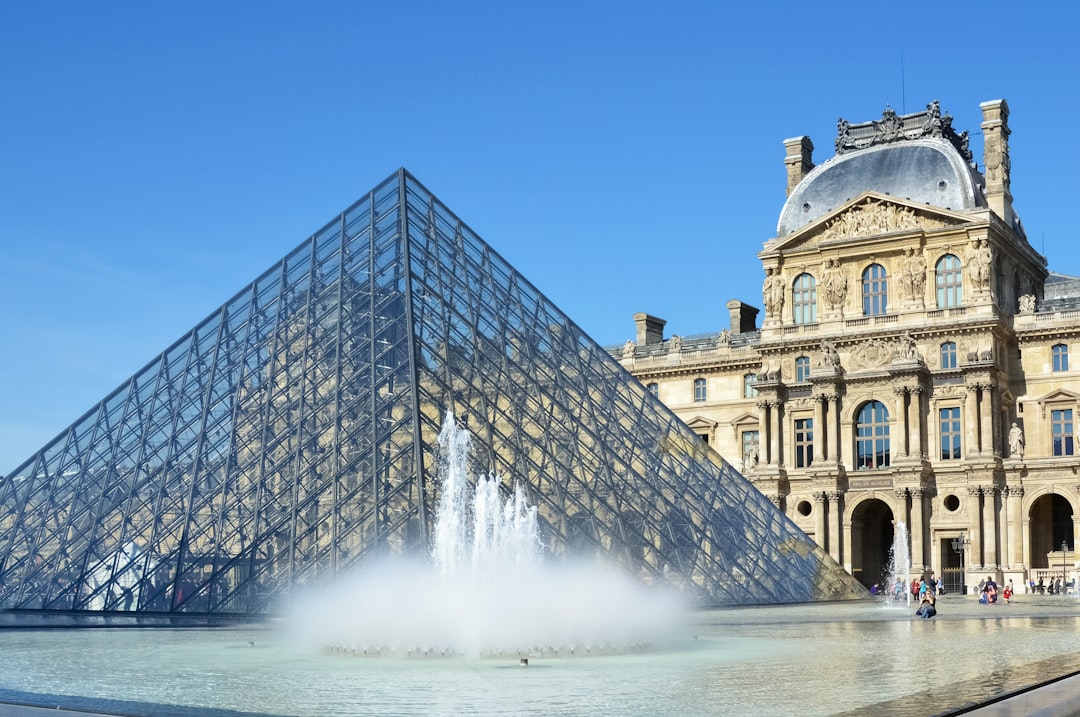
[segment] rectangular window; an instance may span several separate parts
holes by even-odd
[[[1052,456],[1063,456],[1074,455],[1073,424],[1072,409],[1051,410],[1052,448]]]
[[[705,402],[707,399],[706,379],[702,378],[694,380],[694,402]]]
[[[795,463],[796,467],[801,468],[809,467],[812,463],[813,459],[813,419],[797,419],[795,422]]]
[[[1059,372],[1068,371],[1068,347],[1063,344],[1057,344],[1052,347],[1053,372]]]
[[[940,421],[941,460],[957,460],[961,458],[961,434],[962,428],[960,418],[960,411],[959,407],[941,409],[939,413]]]

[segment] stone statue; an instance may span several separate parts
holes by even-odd
[[[632,340],[628,339],[625,343],[623,347],[622,354],[623,358],[633,358],[635,354],[636,343]]]
[[[744,458],[744,463],[747,470],[753,470],[759,465],[759,449],[757,441],[751,443]]]
[[[973,250],[969,260],[968,273],[976,291],[983,291],[989,289],[992,259],[992,251],[987,242],[976,237],[973,241]]]
[[[898,340],[898,345],[895,358],[905,360],[921,360],[922,358],[919,352],[915,341],[909,332],[905,331]]]
[[[731,334],[730,330],[725,328],[720,331],[718,338],[718,343],[721,345],[725,345],[730,344],[731,340]]]
[[[682,350],[683,338],[679,335],[673,335],[670,340],[670,352],[679,352]]]
[[[819,360],[819,365],[826,367],[841,367],[840,358],[835,345],[832,341],[826,340],[821,341],[821,354]]]
[[[774,268],[768,267],[766,270],[766,277],[763,284],[763,297],[765,305],[766,314],[770,316],[778,316],[782,310],[785,298],[786,285],[782,275],[778,274]]]
[[[835,310],[843,307],[847,291],[847,281],[837,259],[827,260],[826,268],[823,273],[822,282],[822,290],[827,308]]]
[[[1026,294],[1019,297],[1019,309],[1020,313],[1033,313],[1036,308],[1036,296],[1033,294]]]
[[[1022,459],[1024,456],[1025,442],[1023,430],[1019,427],[1017,423],[1013,422],[1008,436],[1009,444],[1010,457],[1018,458]]]

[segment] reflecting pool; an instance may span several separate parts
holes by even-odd
[[[209,629],[0,629],[0,700],[82,709],[122,710],[131,714],[203,714],[338,715],[518,714],[725,715],[824,715],[878,711],[892,715],[927,715],[976,702],[1080,670],[1080,609],[1074,599],[1022,595],[1013,605],[981,606],[971,598],[943,598],[939,617],[923,621],[904,608],[885,608],[874,602],[730,609],[693,613],[685,633],[645,651],[620,654],[553,654],[542,646],[530,652],[528,666],[520,666],[518,655],[473,659],[418,655],[369,657],[328,654],[299,647],[279,625]]]

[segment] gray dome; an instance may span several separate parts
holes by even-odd
[[[948,141],[927,138],[877,146],[835,156],[813,170],[798,184],[785,203],[777,226],[777,237],[785,236],[809,224],[867,191],[872,191],[901,199],[955,211],[974,209],[987,206],[982,192],[983,179]]]

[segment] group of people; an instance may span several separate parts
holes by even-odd
[[[978,587],[979,593],[979,602],[982,604],[997,604],[999,597],[999,592],[1007,604],[1010,603],[1013,595],[1013,587],[1011,579],[1000,592],[999,587],[992,576],[988,576],[985,580],[981,580]]]

